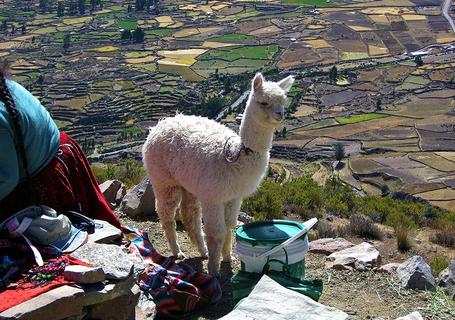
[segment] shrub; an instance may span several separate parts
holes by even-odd
[[[318,238],[335,238],[337,235],[335,230],[334,229],[328,222],[320,220],[316,225],[316,229],[318,236]]]
[[[407,251],[411,249],[412,245],[410,238],[411,229],[409,226],[405,225],[398,225],[394,227],[394,228],[396,236],[397,248],[399,251],[403,252]]]
[[[92,166],[92,170],[98,182],[101,183],[107,180],[119,180],[123,182],[127,188],[129,188],[139,183],[145,175],[145,171],[142,165],[138,162],[134,160],[129,158],[122,161],[118,165],[108,164],[104,167],[96,166]]]
[[[323,205],[323,200],[322,189],[311,177],[308,176],[295,179],[288,182],[283,185],[283,192],[286,209],[293,213],[297,213],[304,219],[316,216],[319,216]]]
[[[436,232],[433,236],[430,236],[430,241],[436,244],[451,248],[455,247],[455,230],[447,229]]]
[[[429,264],[433,272],[434,276],[438,276],[440,272],[448,267],[450,263],[450,259],[448,257],[440,255],[436,255],[438,256],[434,256],[429,260]]]
[[[323,193],[323,197],[324,205],[326,212],[332,214],[337,215],[343,217],[349,217],[353,213],[357,212],[361,200],[360,196],[355,193],[351,187],[345,185],[337,178],[333,178],[328,180],[324,188]]]
[[[255,220],[259,220],[278,219],[283,218],[283,209],[284,203],[281,185],[271,180],[265,180],[261,185],[257,191],[250,197],[245,200],[242,205],[242,210],[249,212],[254,216]]]
[[[357,214],[350,217],[349,230],[351,234],[359,236],[363,238],[373,239],[380,240],[383,238],[383,234],[380,230],[369,217]]]

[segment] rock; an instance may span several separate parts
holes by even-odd
[[[400,264],[398,263],[390,263],[385,265],[384,265],[380,267],[375,270],[377,272],[384,273],[388,273],[390,274],[395,273]]]
[[[239,212],[238,219],[238,221],[245,223],[249,223],[253,222],[253,217],[247,213],[245,212]]]
[[[245,298],[234,310],[219,320],[251,320],[255,319],[282,320],[316,319],[321,320],[342,320],[349,319],[349,315],[335,308],[323,305],[306,296],[286,288],[277,283],[266,275],[264,275],[247,298]]]
[[[94,233],[89,235],[88,237],[88,241],[90,242],[103,243],[111,243],[117,239],[121,237],[122,233],[121,230],[115,227],[106,221],[94,219],[94,221],[97,225],[97,226]],[[103,226],[101,227],[98,226]]]
[[[138,304],[136,308],[136,320],[150,320],[155,318],[156,312],[156,306],[154,302],[153,303],[153,298],[149,293],[141,291]]]
[[[342,238],[321,238],[323,239],[318,239],[310,242],[310,244],[309,251],[315,253],[319,253],[328,255],[338,251],[346,249],[355,246],[352,243]]]
[[[131,217],[136,217],[142,215],[149,215],[155,211],[155,199],[152,187],[149,183],[149,179],[146,177],[135,187],[129,192],[125,196],[122,201],[121,210],[127,215]]]
[[[450,261],[449,267],[445,269],[439,274],[438,278],[438,282],[439,286],[444,287],[455,287],[455,259],[454,259]]]
[[[118,191],[116,195],[115,202],[116,206],[120,205],[123,199],[126,194],[126,187],[122,184],[121,188]]]
[[[452,259],[450,263],[449,267],[445,269],[439,274],[438,278],[438,282],[439,286],[447,288],[448,294],[453,297],[451,298],[455,301],[455,259]]]
[[[76,250],[70,255],[76,258],[89,263],[94,267],[101,267],[106,275],[106,279],[124,279],[128,277],[133,270],[135,264],[141,264],[140,259],[133,254],[128,254],[122,250],[121,246],[115,245],[101,244],[88,242]]]
[[[400,265],[397,269],[397,273],[403,287],[407,289],[411,289],[430,290],[434,289],[435,285],[435,280],[432,274],[431,268],[424,260],[421,256],[413,256]]]
[[[116,206],[117,204],[117,195],[119,191],[120,191],[123,185],[122,181],[116,180],[108,180],[99,185],[99,186],[105,198],[112,206]]]
[[[379,251],[372,245],[366,242],[361,243],[361,244],[339,251],[333,253],[326,257],[326,267],[331,269],[346,270],[354,269],[359,271],[363,271],[370,270],[380,265],[381,259]]]
[[[89,319],[106,320],[131,320],[135,319],[135,307],[138,301],[140,290],[138,286],[134,286],[127,295],[123,295],[114,299],[106,301],[102,303],[94,305],[88,308]]]
[[[131,289],[135,286],[135,279],[133,275],[124,280],[109,283],[103,282],[84,286],[84,290],[83,305],[88,306],[105,302],[130,293]]]
[[[73,281],[79,284],[91,284],[106,280],[104,272],[102,268],[95,268],[78,265],[70,265],[65,268],[64,272],[64,276],[65,280],[69,281]]]
[[[36,320],[39,319],[49,319],[58,320],[78,315],[83,313],[83,306],[82,301],[80,298],[85,292],[81,289],[65,285],[49,291],[38,296],[6,310],[0,314],[0,319]]]
[[[423,318],[419,312],[417,311],[415,311],[405,316],[394,319],[397,320],[423,320]]]

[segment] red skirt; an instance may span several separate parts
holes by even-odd
[[[75,140],[62,131],[60,134],[60,145],[57,153],[53,160],[42,170],[38,174],[33,177],[34,188],[36,193],[37,203],[48,206],[56,210],[57,212],[67,210],[77,210],[89,217],[106,221],[115,226],[120,228],[121,224],[109,206],[102,193],[94,176],[89,163],[84,153]],[[24,182],[18,185],[6,198],[0,201],[0,221],[2,221],[16,212],[28,206],[33,205],[28,184]]]

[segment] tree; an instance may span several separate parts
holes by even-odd
[[[48,2],[47,0],[40,0],[39,3],[39,7],[42,13],[43,11],[43,13],[47,10]]]
[[[136,11],[143,11],[145,7],[145,0],[136,0]]]
[[[57,15],[61,17],[62,16],[64,16],[64,12],[65,8],[64,2],[58,2],[57,9]]]
[[[80,15],[84,15],[85,13],[85,0],[78,0],[78,7],[79,13]]]
[[[63,47],[66,52],[69,47],[70,47],[71,43],[71,35],[67,33],[67,35],[66,33],[63,39]]]
[[[129,13],[132,12],[132,6],[130,3],[127,8],[127,12]]]
[[[418,67],[423,66],[423,64],[424,64],[421,56],[419,55],[415,57],[415,62]]]
[[[284,139],[285,137],[286,139],[287,131],[286,127],[283,127],[281,134],[281,135]]]
[[[24,23],[21,28],[21,33],[24,35],[26,32],[26,27],[25,23]]]
[[[121,39],[124,40],[131,40],[132,38],[132,34],[130,30],[126,29],[124,29],[121,33]]]
[[[377,111],[381,111],[382,109],[382,102],[380,98],[379,97],[376,101],[376,109]]]
[[[335,158],[338,162],[338,163],[345,158],[345,146],[339,142],[334,145]]]
[[[133,40],[137,43],[143,42],[145,37],[145,32],[139,27],[138,27],[133,31],[132,36]]]
[[[89,10],[93,11],[95,10],[98,4],[98,0],[92,0],[90,1],[91,7],[91,9]]]
[[[330,69],[329,74],[329,79],[330,83],[335,84],[337,80],[338,75],[338,71],[336,66],[334,66]]]

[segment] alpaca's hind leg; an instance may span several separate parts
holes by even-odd
[[[176,228],[176,224],[175,219],[176,210],[181,200],[181,187],[175,186],[170,187],[154,189],[156,200],[156,209],[162,226],[168,241],[171,250],[173,255],[174,256],[182,260],[184,257],[177,242]]]
[[[183,223],[186,229],[193,244],[197,247],[200,254],[202,258],[207,258],[207,249],[204,241],[204,237],[202,231],[202,224],[201,209],[200,204],[197,198],[193,195],[187,191],[183,189],[182,200],[180,206],[180,216]]]
[[[224,219],[224,205],[220,204],[216,204],[201,202],[202,210],[202,214],[204,221],[204,227],[208,251],[208,270],[210,274],[219,276],[221,251],[226,235],[226,225]]]
[[[232,230],[236,227],[237,223],[238,216],[242,201],[241,199],[236,199],[229,202],[225,206],[225,210],[224,214],[227,232],[224,242],[222,251],[223,261],[232,261]]]

